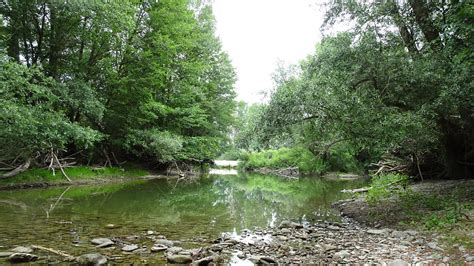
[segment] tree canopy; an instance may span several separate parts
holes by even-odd
[[[263,130],[260,137],[262,146],[275,146],[271,140],[283,136],[291,140],[282,143],[300,143],[318,156],[329,157],[332,149],[340,145],[353,152],[354,157],[372,164],[389,154],[406,162],[413,174],[432,177],[441,176],[455,178],[472,177],[474,162],[474,85],[472,80],[474,39],[473,8],[465,1],[403,1],[334,1],[329,4],[323,29],[330,29],[337,23],[350,21],[351,30],[326,35],[316,47],[316,51],[299,65],[299,71],[279,71],[276,89],[272,92],[269,103],[264,109],[257,123],[262,125]]]
[[[233,118],[235,72],[215,33],[214,20],[211,6],[205,2],[182,0],[106,2],[28,1],[12,0],[0,4],[1,23],[0,98],[0,145],[2,150],[0,161],[8,164],[28,160],[43,164],[47,153],[73,155],[83,161],[102,162],[112,156],[153,163],[166,164],[177,161],[201,160],[215,157],[219,151],[220,144],[226,141]]]

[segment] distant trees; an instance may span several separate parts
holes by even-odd
[[[435,177],[442,176],[453,178],[472,177],[474,170],[474,85],[472,81],[474,38],[472,5],[465,1],[409,1],[405,2],[389,1],[332,1],[326,16],[325,27],[329,28],[340,21],[350,20],[354,26],[351,30],[332,36],[326,36],[317,47],[315,53],[300,64],[301,73],[281,81],[271,96],[271,100],[257,123],[266,124],[263,139],[271,140],[275,133],[292,132],[291,139],[306,146],[315,154],[328,157],[332,148],[343,145],[352,150],[354,157],[374,163],[387,153],[403,160],[413,174]]]
[[[0,4],[1,24],[0,98],[0,161],[13,166],[30,159],[42,165],[45,153],[73,154],[84,161],[104,161],[110,154],[152,162],[167,163],[178,160],[202,160],[216,155],[220,144],[227,136],[235,105],[233,88],[235,74],[231,63],[214,34],[214,20],[210,6],[197,1],[177,0],[134,2],[94,2],[26,1],[12,0]]]

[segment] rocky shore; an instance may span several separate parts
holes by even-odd
[[[309,263],[340,264],[374,264],[393,265],[453,263],[474,263],[474,256],[464,247],[458,245],[459,255],[449,255],[445,247],[440,244],[436,235],[425,235],[415,231],[400,231],[388,229],[380,229],[366,228],[348,219],[340,223],[321,222],[313,224],[307,223],[303,224],[287,221],[282,222],[277,228],[257,229],[253,231],[247,230],[240,235],[232,234],[224,234],[216,240],[196,239],[183,241],[173,241],[153,231],[144,232],[138,235],[124,237],[96,238],[91,239],[89,245],[95,246],[97,252],[85,254],[75,257],[60,251],[36,246],[26,247],[17,247],[7,252],[0,252],[0,256],[13,263],[38,261],[47,262],[45,254],[56,256],[65,261],[74,262],[81,265],[99,265],[107,263],[125,263],[130,262],[129,257],[139,256],[142,263],[147,263],[153,260],[175,264],[186,264],[199,265],[218,264],[224,262],[238,264],[305,264]],[[195,248],[187,248],[191,243],[200,243]]]

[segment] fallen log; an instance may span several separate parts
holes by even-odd
[[[0,176],[0,178],[7,178],[12,177],[22,172],[26,171],[29,167],[31,163],[31,158],[28,158],[25,163],[22,164],[16,168],[11,171],[4,174]]]

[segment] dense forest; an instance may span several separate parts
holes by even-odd
[[[248,106],[244,104],[239,106],[241,116],[239,129],[236,133],[235,143],[237,148],[258,151],[270,148],[275,150],[259,154],[269,160],[279,156],[282,162],[305,160],[313,164],[306,170],[352,170],[358,168],[386,171],[401,171],[420,178],[471,178],[474,172],[474,85],[473,81],[474,17],[474,6],[467,1],[335,1],[328,5],[323,28],[326,37],[316,46],[315,52],[297,66],[278,67],[274,75],[275,87],[271,93],[268,104]],[[333,33],[339,25],[351,25],[350,29]],[[252,158],[254,166],[264,165],[254,153]]]
[[[11,0],[0,3],[1,20],[0,61],[0,160],[2,169],[16,169],[3,175],[7,177],[33,166],[53,168],[72,161],[79,164],[95,163],[114,165],[124,159],[162,167],[173,162],[196,162],[215,157],[227,138],[235,104],[233,86],[236,74],[214,31],[214,21],[211,6],[201,1],[174,0],[146,1],[36,1]]]

